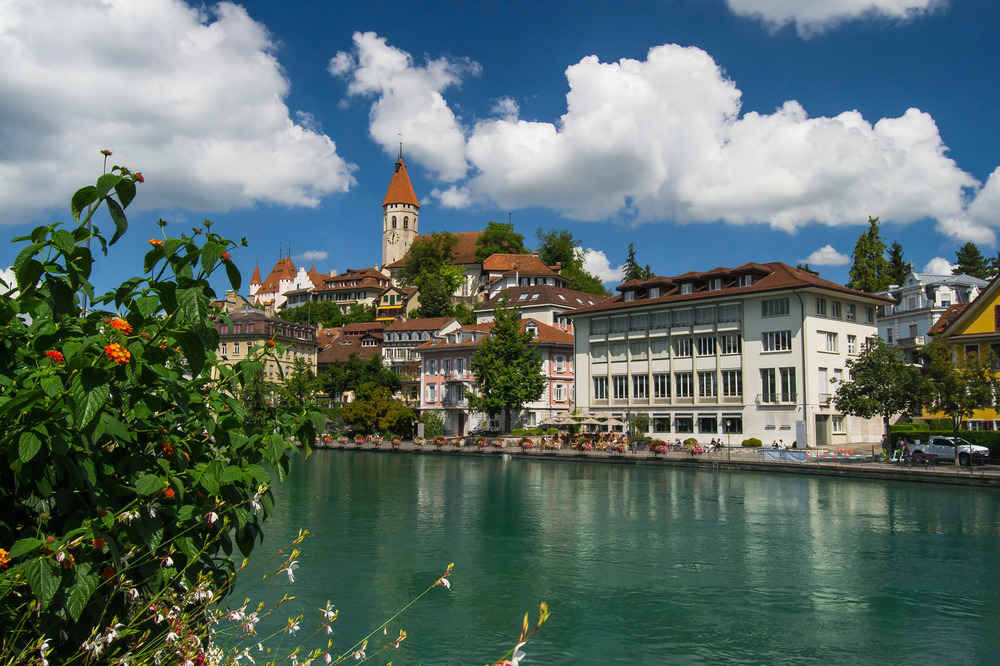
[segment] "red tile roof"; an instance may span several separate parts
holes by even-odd
[[[419,208],[419,203],[412,185],[407,173],[404,161],[401,153],[399,158],[395,164],[395,169],[382,205],[385,206],[392,204],[408,204]]]
[[[434,317],[432,318],[422,318],[408,319],[404,321],[398,320],[387,326],[385,330],[390,332],[407,331],[438,331],[451,322],[457,320],[453,317]]]
[[[574,342],[573,334],[543,323],[531,318],[520,320],[520,331],[524,331],[527,324],[532,323],[537,327],[538,333],[534,341],[539,344],[552,344],[573,346]],[[450,343],[445,340],[439,341],[432,340],[414,348],[414,350],[423,352],[444,349],[449,349],[478,346],[486,336],[473,340],[464,340],[460,342]],[[492,329],[493,323],[483,323],[463,326],[453,333],[465,331],[488,333]]]
[[[972,303],[957,303],[949,306],[942,314],[939,318],[928,330],[927,334],[932,337],[942,335],[947,329]]]
[[[258,293],[278,293],[280,281],[285,280],[294,280],[297,274],[297,270],[290,258],[285,257],[280,258],[263,283]]]
[[[533,285],[524,287],[510,287],[502,291],[477,307],[475,311],[493,310],[506,294],[509,305],[536,305],[549,304],[563,306],[569,309],[574,309],[590,305],[594,305],[607,301],[607,297],[599,296],[585,292],[578,291],[552,285]],[[522,294],[529,294],[528,298],[524,300],[519,299]],[[530,297],[535,294],[540,294],[536,300]]]
[[[255,269],[254,270],[253,275],[249,284],[251,285],[258,284],[258,285],[262,283],[261,277],[260,275],[259,266],[255,265]]]
[[[878,304],[891,304],[891,299],[848,288],[782,262],[771,262],[766,264],[748,263],[732,269],[715,268],[709,273],[690,272],[668,279],[658,277],[645,281],[632,281],[618,287],[620,291],[624,287],[641,292],[650,286],[668,285],[659,298],[639,298],[626,302],[621,294],[602,303],[569,312],[565,316],[648,306],[652,304],[697,301],[745,294],[762,293],[798,288],[812,287],[824,289],[845,295],[860,297]],[[702,285],[689,294],[681,294],[677,285],[681,282],[707,282],[707,276],[717,276],[721,274],[727,275],[720,290],[710,291]],[[750,286],[738,286],[738,276],[752,274],[756,277]]]
[[[457,238],[457,242],[452,253],[452,261],[454,265],[473,264],[477,264],[475,257],[478,239],[485,232],[481,231],[472,231],[470,232],[446,232]],[[386,266],[386,267],[394,269],[402,268],[406,263],[405,255],[403,258]],[[414,240],[414,242],[430,240],[433,237],[429,234],[420,234]]]
[[[517,272],[524,275],[545,276],[558,275],[555,271],[544,263],[536,254],[495,254],[486,258],[482,263],[483,272],[494,274],[508,274]]]

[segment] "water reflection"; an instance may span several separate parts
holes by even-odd
[[[277,490],[277,514],[268,522],[266,550],[290,540],[301,526],[310,529],[295,586],[277,578],[261,593],[278,599],[284,593],[297,595],[285,613],[313,613],[330,598],[342,611],[336,638],[344,644],[382,622],[439,576],[448,562],[456,562],[452,592],[435,589],[401,624],[412,636],[391,657],[394,663],[486,663],[514,645],[523,613],[546,599],[554,617],[529,646],[529,663],[824,663],[849,661],[989,663],[1000,657],[996,627],[1000,613],[1000,586],[990,574],[998,551],[1000,516],[995,491],[827,478],[578,463],[319,451]],[[915,643],[911,623],[916,616],[933,629]]]

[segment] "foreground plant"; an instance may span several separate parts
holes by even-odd
[[[261,523],[272,509],[271,477],[285,478],[296,439],[308,454],[323,416],[294,405],[254,430],[244,429],[245,409],[233,395],[263,368],[263,356],[283,350],[265,345],[231,368],[219,363],[213,317],[226,317],[212,308],[211,276],[222,269],[237,291],[242,280],[228,253],[238,244],[211,231],[210,223],[188,235],[150,239],[141,274],[100,296],[89,281],[95,261],[90,245],[106,252],[128,229],[124,211],[134,198],[142,176],[118,165],[72,196],[73,229],[46,225],[15,241],[27,243],[14,262],[15,284],[0,287],[0,426],[6,465],[0,466],[0,648],[7,661],[43,660],[59,663],[81,654],[92,660],[126,653],[129,642],[143,636],[177,642],[181,637],[161,613],[150,613],[162,603],[200,591],[199,604],[228,593],[234,570],[234,546],[247,556],[262,535]],[[105,210],[115,229],[109,240],[95,224],[98,211]]]

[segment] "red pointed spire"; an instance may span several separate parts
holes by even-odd
[[[409,204],[414,206],[419,209],[419,203],[410,180],[408,176],[403,158],[401,144],[399,156],[395,164],[395,170],[385,197],[383,202],[383,206],[394,204]]]
[[[255,265],[254,273],[249,284],[253,285],[262,283],[259,269],[259,265]]]

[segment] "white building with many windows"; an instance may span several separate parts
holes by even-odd
[[[849,289],[785,264],[776,262],[763,264],[748,263],[741,266],[626,283],[618,287],[619,297],[565,314],[575,325],[576,404],[596,412],[609,412],[624,420],[643,412],[650,416],[652,436],[667,439],[694,437],[704,442],[721,437],[736,445],[750,437],[809,446],[853,445],[879,441],[881,426],[879,419],[868,420],[838,414],[831,401],[837,382],[846,378],[846,361],[858,354],[866,339],[877,335],[876,308],[888,299]]]

